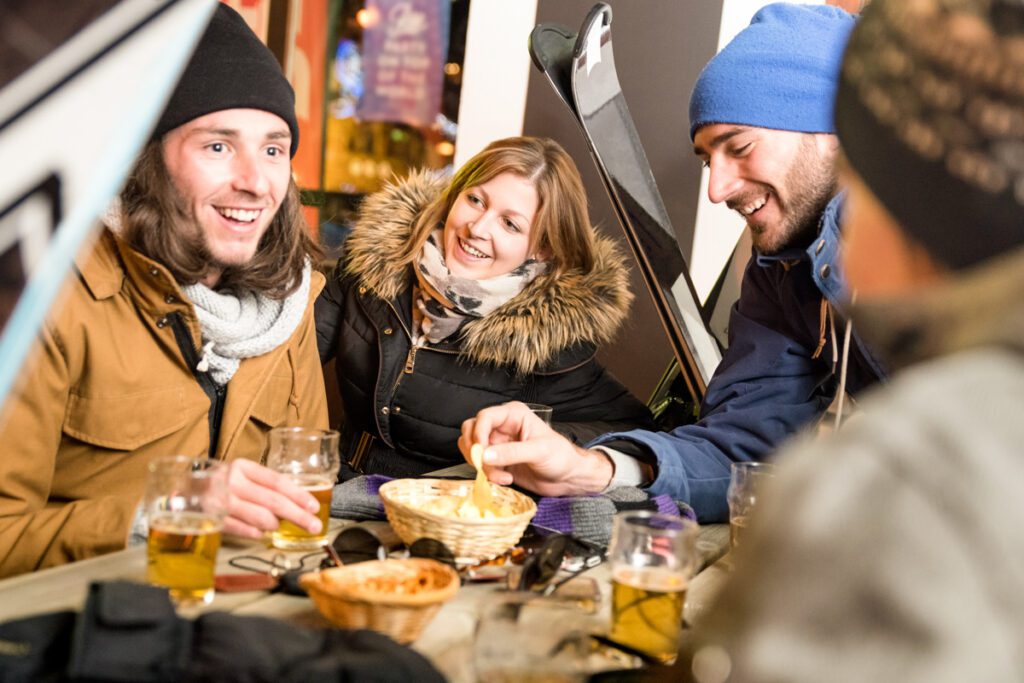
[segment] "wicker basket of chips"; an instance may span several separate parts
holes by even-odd
[[[383,484],[379,491],[390,524],[398,536],[408,545],[420,538],[432,538],[444,543],[460,561],[478,561],[496,557],[515,545],[520,539],[526,527],[536,512],[536,504],[527,496],[513,489],[489,483],[494,513],[482,518],[475,516],[461,516],[466,500],[470,497],[473,484],[470,480],[412,479],[398,479]]]
[[[429,559],[411,558],[378,560],[328,569],[303,575],[300,580],[319,611],[328,621],[341,628],[365,628],[383,633],[403,644],[416,640],[444,602],[454,596],[460,585],[458,574],[448,565]]]

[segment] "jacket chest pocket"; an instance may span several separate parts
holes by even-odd
[[[198,419],[205,420],[206,408],[200,404],[187,405],[185,387],[167,387],[139,393],[99,396],[71,394],[67,405],[63,431],[68,436],[98,447],[116,450],[132,451],[182,429]]]
[[[293,382],[292,376],[288,374],[275,374],[268,379],[265,386],[252,405],[251,414],[252,420],[267,430],[282,426],[290,426],[298,420],[297,408],[292,400]]]

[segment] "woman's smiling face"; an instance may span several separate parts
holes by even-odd
[[[534,184],[522,177],[506,171],[481,184],[467,188],[458,195],[446,218],[443,235],[445,261],[452,275],[475,280],[483,280],[507,274],[522,264],[530,257],[531,233],[539,204],[539,199]]]

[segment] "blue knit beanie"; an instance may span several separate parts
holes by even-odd
[[[706,65],[698,78],[691,95],[689,109],[691,141],[699,128],[715,122],[811,133],[834,133],[833,108],[841,58],[849,35],[855,24],[854,16],[838,8],[825,5],[803,5],[776,3],[765,6],[755,14],[749,26],[742,31]]]

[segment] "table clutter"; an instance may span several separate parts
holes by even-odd
[[[388,635],[426,657],[447,680],[457,682],[479,680],[478,666],[496,672],[495,647],[522,642],[527,650],[508,663],[525,671],[558,660],[559,680],[577,680],[594,671],[642,666],[652,660],[607,639],[611,617],[611,572],[601,544],[536,523],[528,524],[535,502],[512,488],[493,486],[493,500],[514,514],[489,520],[467,520],[417,510],[417,503],[440,495],[458,500],[471,494],[472,480],[374,480],[382,495],[357,482],[367,493],[357,500],[365,521],[331,519],[330,544],[312,552],[284,552],[264,544],[227,539],[217,558],[217,585],[233,586],[232,592],[218,591],[211,605],[195,607],[192,618],[215,611],[274,618],[301,629],[322,629],[340,625],[366,627]],[[0,620],[56,609],[80,609],[91,580],[144,580],[146,561],[143,549],[135,548],[0,583]],[[460,544],[470,531],[445,536],[446,526],[504,524],[515,518],[518,530],[502,530],[499,546],[474,559],[475,549]],[[727,545],[725,527],[702,529],[697,548],[703,566],[719,557]],[[687,615],[700,613],[718,581],[717,574],[708,582],[699,574],[687,591]],[[388,576],[392,568],[422,563],[431,568],[424,574]],[[485,633],[504,629],[521,635],[495,645]],[[617,507],[603,504],[586,509],[602,511],[609,527]],[[535,652],[531,647],[535,635],[548,643]],[[407,508],[403,515],[388,515],[387,508]],[[526,605],[501,611],[497,605]],[[559,614],[559,618],[544,619],[543,614]]]

